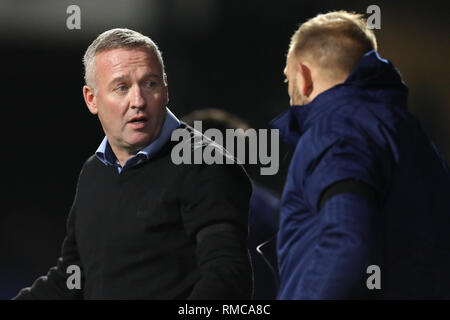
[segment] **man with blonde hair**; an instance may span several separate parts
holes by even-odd
[[[90,112],[99,118],[105,137],[94,154],[84,164],[79,177],[76,194],[67,222],[67,233],[57,265],[30,287],[22,290],[16,299],[250,299],[252,291],[252,276],[246,241],[248,226],[248,212],[251,184],[243,168],[238,165],[175,165],[171,158],[171,150],[176,143],[171,141],[171,132],[182,127],[199,143],[192,143],[192,152],[210,144],[207,139],[195,139],[199,133],[179,121],[168,109],[168,87],[161,52],[151,39],[135,31],[127,29],[112,29],[101,34],[88,48],[84,57],[86,85],[82,88],[85,102]],[[226,156],[224,149],[214,145],[214,150]]]
[[[280,129],[280,137],[295,147],[282,198],[277,249],[280,279],[279,299],[412,298],[450,298],[450,235],[450,179],[447,165],[418,122],[407,110],[407,89],[395,67],[387,60],[380,58],[375,37],[361,15],[342,11],[318,15],[301,25],[292,37],[287,55],[285,72],[291,107],[272,122],[272,126]]]

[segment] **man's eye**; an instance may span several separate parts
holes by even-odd
[[[154,81],[147,81],[146,84],[146,86],[152,88],[150,87],[155,87],[157,83]]]
[[[125,85],[121,85],[117,87],[116,90],[120,92],[124,92],[128,89],[127,88]]]

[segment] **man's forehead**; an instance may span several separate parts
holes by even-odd
[[[140,66],[145,65],[151,67],[155,67],[155,65],[159,65],[159,62],[157,58],[155,53],[147,49],[135,48],[130,49],[126,48],[120,48],[116,49],[112,49],[101,52],[96,55],[95,60],[96,67],[112,68],[116,68],[128,66]]]
[[[286,69],[292,62],[293,58],[293,54],[291,49],[290,48],[286,54]]]
[[[96,74],[101,73],[105,76],[112,78],[116,78],[124,75],[128,69],[138,68],[142,68],[146,69],[145,73],[148,73],[162,75],[162,69],[155,53],[147,49],[135,48],[130,49],[126,48],[121,48],[117,49],[113,49],[101,52],[95,56],[95,64]]]

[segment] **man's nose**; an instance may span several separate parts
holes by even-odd
[[[140,87],[138,86],[134,86],[134,87],[132,90],[130,101],[130,107],[133,108],[143,108],[145,105],[145,100],[142,94],[142,91]]]

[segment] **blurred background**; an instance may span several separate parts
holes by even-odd
[[[104,136],[97,119],[89,113],[82,98],[83,74],[82,57],[87,47],[99,33],[114,27],[126,27],[139,31],[152,38],[162,50],[169,82],[169,107],[179,118],[196,109],[213,108],[224,109],[244,119],[254,128],[267,128],[267,123],[290,105],[283,74],[285,55],[290,37],[300,23],[317,14],[338,9],[344,9],[364,13],[369,5],[376,4],[381,8],[381,29],[376,31],[381,56],[390,60],[397,66],[410,89],[409,108],[419,119],[427,132],[449,163],[450,155],[450,91],[448,87],[450,51],[448,13],[443,6],[446,2],[429,0],[425,2],[395,1],[298,1],[143,0],[111,1],[104,0],[34,1],[0,0],[0,49],[2,63],[0,67],[4,90],[1,94],[2,107],[3,185],[2,201],[3,207],[0,214],[0,299],[10,299],[56,263],[65,233],[66,218],[72,202],[79,171],[83,163],[96,149]],[[256,178],[280,195],[288,162],[282,147],[280,158],[283,166],[277,175]],[[81,29],[69,30],[66,25],[68,5],[77,4],[81,10]]]

